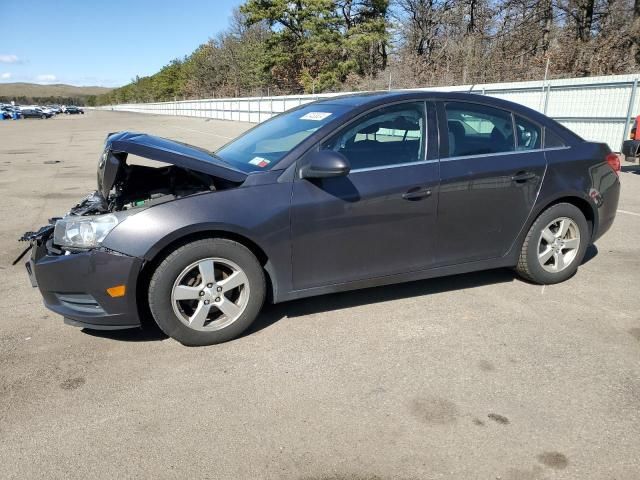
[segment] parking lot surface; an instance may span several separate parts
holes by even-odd
[[[156,333],[84,331],[68,326],[42,306],[40,294],[30,287],[22,265],[9,265],[25,246],[15,239],[65,211],[95,187],[96,166],[106,133],[127,129],[148,132],[213,149],[248,128],[248,124],[110,112],[89,111],[86,115],[0,123],[0,444],[0,478],[162,478],[358,480],[373,479],[640,479],[640,168],[630,165],[623,166],[620,210],[612,230],[592,248],[576,276],[563,284],[543,287],[522,282],[510,270],[496,270],[313,298],[267,307],[247,336],[223,345],[189,349]]]

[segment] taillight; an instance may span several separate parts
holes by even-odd
[[[613,153],[609,153],[606,158],[606,161],[613,170],[618,175],[621,169],[621,165],[620,160],[617,154]]]

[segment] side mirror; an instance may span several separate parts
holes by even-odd
[[[328,150],[321,150],[310,154],[308,163],[301,168],[300,172],[301,178],[323,178],[345,176],[350,172],[350,164],[347,158],[339,152]]]

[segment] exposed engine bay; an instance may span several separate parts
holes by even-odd
[[[235,172],[222,164],[210,153],[195,147],[148,135],[123,132],[108,135],[105,148],[98,165],[98,190],[87,197],[70,211],[70,215],[89,215],[149,206],[154,203],[167,201],[201,192],[213,191],[237,186],[241,181],[235,182],[235,178],[245,180],[236,175],[233,179],[211,173]],[[172,165],[156,167],[126,163],[130,153]]]
[[[146,207],[197,193],[217,190],[229,185],[208,175],[175,166],[157,167],[151,167],[140,165],[128,165],[123,162],[113,186],[105,196],[101,189],[95,191],[90,194],[70,210],[69,215],[93,215],[136,208]],[[103,186],[99,182],[99,188]]]
[[[233,188],[243,183],[248,174],[234,168],[212,153],[193,146],[151,135],[129,132],[108,134],[97,168],[97,190],[88,195],[73,207],[65,216],[50,219],[49,224],[34,232],[26,232],[20,239],[34,245],[46,245],[50,252],[62,254],[95,247],[106,234],[121,220],[122,212],[134,209],[142,209],[188,196]],[[162,163],[158,167],[127,163],[130,154]],[[16,261],[27,253],[29,246]]]

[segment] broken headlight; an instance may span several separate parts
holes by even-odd
[[[56,222],[54,232],[54,243],[59,246],[84,249],[97,247],[104,239],[107,235],[119,222],[118,216],[111,214],[87,216],[68,216],[61,219]]]

